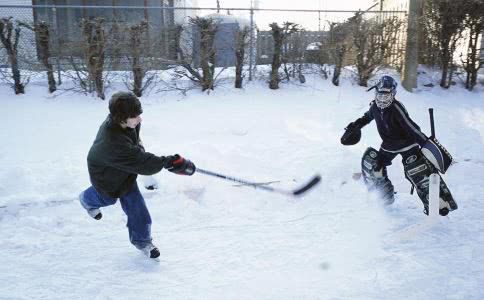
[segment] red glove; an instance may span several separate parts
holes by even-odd
[[[181,175],[187,175],[191,176],[195,173],[196,169],[195,165],[189,160],[184,158],[178,154],[174,154],[176,155],[165,157],[166,160],[164,164],[165,168],[169,171],[176,174]]]

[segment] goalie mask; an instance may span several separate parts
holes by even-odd
[[[389,76],[383,76],[377,84],[368,90],[375,89],[375,102],[378,108],[383,109],[389,107],[392,103],[396,94],[396,90],[397,84],[393,78]]]

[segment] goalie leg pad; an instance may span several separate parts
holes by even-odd
[[[420,199],[424,206],[424,212],[428,213],[428,207],[429,203],[428,199],[429,195],[429,176],[436,171],[434,166],[419,152],[417,154],[404,158],[404,169],[406,178],[410,181],[415,188]],[[458,207],[451,194],[446,184],[442,178],[440,178],[440,203],[439,208],[443,216],[445,210],[450,211],[457,209]]]
[[[365,183],[369,191],[375,190],[379,192],[386,204],[392,204],[394,201],[394,189],[393,185],[390,180],[387,176],[387,170],[385,166],[379,171],[375,171],[375,167],[377,166],[378,156],[380,155],[378,151],[369,146],[363,155],[361,167],[362,167],[362,175]]]

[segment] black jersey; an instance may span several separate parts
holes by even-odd
[[[404,106],[399,101],[394,100],[392,104],[386,108],[382,109],[378,108],[374,100],[370,105],[370,108],[360,120],[361,124],[365,125],[375,120],[379,134],[383,141],[381,147],[384,151],[395,153],[400,153],[418,145],[422,146],[428,138],[420,129],[420,128],[410,117]]]

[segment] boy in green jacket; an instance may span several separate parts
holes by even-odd
[[[92,218],[98,220],[102,218],[101,207],[112,205],[119,199],[122,207],[128,218],[127,225],[131,243],[149,257],[154,258],[159,257],[160,253],[157,247],[153,245],[151,234],[151,218],[143,197],[140,192],[136,180],[138,175],[152,175],[159,172],[164,168],[179,175],[193,175],[196,169],[195,165],[189,160],[185,159],[177,154],[170,156],[159,156],[146,152],[139,137],[142,109],[140,101],[134,94],[125,92],[118,92],[111,97],[109,105],[110,113],[100,127],[95,140],[90,150],[87,158],[89,175],[92,186],[82,192],[79,196],[80,203]]]

